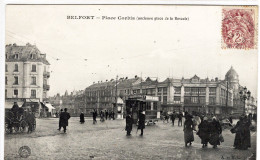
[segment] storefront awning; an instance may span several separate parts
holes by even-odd
[[[5,109],[11,109],[13,107],[14,103],[15,102],[11,102],[5,101]],[[20,108],[22,106],[24,102],[17,102],[17,104]]]
[[[49,111],[57,109],[55,108],[50,104],[45,104],[45,105],[49,110]]]

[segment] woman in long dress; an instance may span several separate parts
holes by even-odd
[[[206,147],[208,143],[209,139],[209,134],[210,136],[209,131],[209,123],[207,117],[204,117],[203,121],[199,124],[198,129],[199,127],[198,135],[201,139],[201,144],[203,144],[202,148]]]
[[[219,121],[216,120],[216,117],[213,117],[213,120],[210,125],[210,138],[209,142],[212,146],[213,144],[213,148],[217,148],[217,145],[220,145],[220,138],[219,140],[220,135],[222,132],[222,128],[219,122]]]
[[[184,123],[184,130],[183,128],[184,133],[185,147],[187,147],[188,142],[190,146],[194,140],[193,130],[194,126],[192,119],[192,116],[191,115],[187,115]]]

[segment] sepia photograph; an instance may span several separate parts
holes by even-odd
[[[257,129],[258,65],[258,6],[164,5],[14,5],[9,4],[5,9],[5,51],[2,55],[5,59],[4,133],[4,160],[23,159],[69,160],[76,159],[121,160],[126,159],[141,160],[145,159],[202,160],[256,160]]]

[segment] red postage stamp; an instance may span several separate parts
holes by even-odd
[[[244,7],[246,8],[241,8],[237,9],[233,8],[226,8],[222,9],[223,18],[222,21],[222,48],[225,49],[230,49],[228,48],[237,49],[255,49],[257,45],[257,29],[256,31],[257,25],[256,10],[253,8],[248,8]]]

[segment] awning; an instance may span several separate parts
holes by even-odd
[[[49,110],[50,111],[54,109],[57,109],[55,108],[50,104],[45,104],[45,105]]]
[[[117,104],[124,104],[124,101],[119,97],[117,97]]]
[[[15,102],[11,102],[5,101],[5,109],[11,109],[13,107],[14,103]],[[22,106],[24,102],[17,102],[17,104],[20,108]]]

